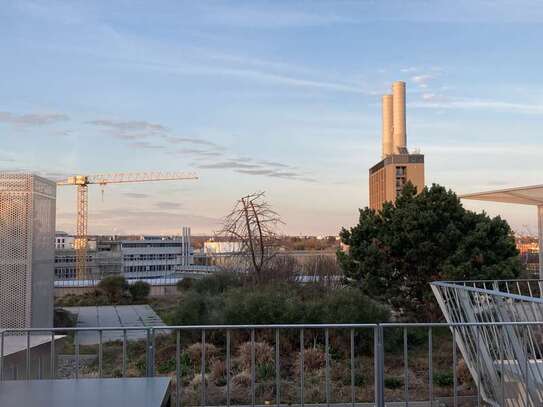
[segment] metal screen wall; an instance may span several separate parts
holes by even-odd
[[[55,208],[56,187],[55,183],[28,173],[20,173],[0,172],[0,327],[11,328],[37,326],[52,326],[52,290],[54,251]]]

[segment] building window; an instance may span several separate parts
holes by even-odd
[[[406,168],[405,166],[397,166],[396,169],[396,196],[397,196],[402,192],[403,188],[406,183],[407,179],[406,178],[407,173]]]

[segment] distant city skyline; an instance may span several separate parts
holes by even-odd
[[[106,186],[102,202],[100,187],[90,188],[89,234],[179,234],[183,225],[191,226],[193,234],[212,233],[238,197],[256,191],[266,191],[268,199],[285,220],[285,234],[331,235],[356,223],[359,208],[368,205],[368,169],[380,158],[380,95],[387,92],[392,81],[402,80],[407,83],[407,135],[411,149],[419,147],[426,158],[426,183],[440,183],[460,194],[522,185],[543,184],[541,174],[543,109],[542,54],[536,51],[543,36],[543,5],[530,1],[443,1],[336,2],[284,1],[180,2],[176,1],[82,2],[7,0],[0,10],[0,39],[2,58],[0,113],[0,171],[25,169],[53,178],[77,174],[117,172],[191,170],[199,173],[201,180],[152,184]],[[537,232],[535,209],[531,207],[465,201],[466,208],[503,215],[517,232]],[[75,228],[75,189],[67,188],[57,190],[57,229],[72,233]]]

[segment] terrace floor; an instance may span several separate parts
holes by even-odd
[[[140,327],[163,326],[164,324],[161,319],[149,305],[119,305],[115,306],[95,306],[73,307],[61,307],[64,309],[77,316],[77,327],[80,328],[129,327]],[[79,343],[82,345],[93,345],[99,343],[99,333],[91,331],[79,331]],[[104,331],[102,338],[103,342],[118,340],[123,340],[123,333],[120,329],[119,331]],[[145,339],[147,335],[146,331],[130,330],[126,332],[127,340],[136,340]]]

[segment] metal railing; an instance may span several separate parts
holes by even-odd
[[[539,279],[513,279],[509,280],[478,280],[456,281],[441,281],[432,283],[433,286],[448,285],[461,286],[493,291],[509,295],[518,295],[530,297],[541,297],[543,292],[543,280]]]
[[[447,323],[321,324],[169,326],[32,329],[7,329],[0,331],[0,380],[53,378],[118,377],[171,375],[174,383],[174,405],[274,405],[337,404],[359,406],[411,405],[438,406],[490,405],[497,406],[543,406],[543,315],[542,280],[511,280],[504,281],[436,282],[431,287],[446,318]]]
[[[468,324],[457,331],[455,340],[478,387],[480,396],[490,405],[515,405],[530,406],[543,405],[543,323],[543,313],[542,282],[538,280],[508,280],[498,281],[433,282],[432,288],[448,323],[468,323],[481,324],[482,329],[473,330]]]
[[[167,374],[175,378],[174,405],[231,405],[340,404],[385,406],[394,403],[439,406],[480,405],[484,401],[492,405],[487,396],[487,371],[479,358],[479,370],[471,371],[474,385],[471,390],[465,388],[469,378],[459,378],[458,368],[461,355],[469,355],[457,340],[469,331],[480,345],[476,354],[482,356],[484,346],[480,340],[491,332],[528,331],[543,326],[543,322],[510,322],[421,323],[417,324],[388,323],[384,324],[273,325],[158,326],[154,327],[23,329],[8,329],[0,332],[0,380],[17,379],[150,376]],[[9,365],[17,355],[5,353],[6,345],[14,339],[23,345],[18,353],[19,373],[15,378]],[[33,338],[42,334],[51,337],[41,348],[42,357],[50,362],[40,362],[41,371],[36,374],[35,367],[41,351],[32,345]],[[501,356],[492,361],[503,367],[512,363],[503,347]],[[502,405],[513,405],[518,395],[503,393]],[[86,336],[93,333],[99,337],[97,345],[89,345]],[[69,369],[58,364],[67,353],[70,357]],[[143,340],[132,340],[134,331],[145,332]],[[446,385],[437,380],[447,372]],[[118,333],[118,339],[110,340],[112,333]],[[58,334],[65,335],[59,343]],[[164,359],[165,351],[171,357]],[[93,362],[88,363],[89,354]]]

